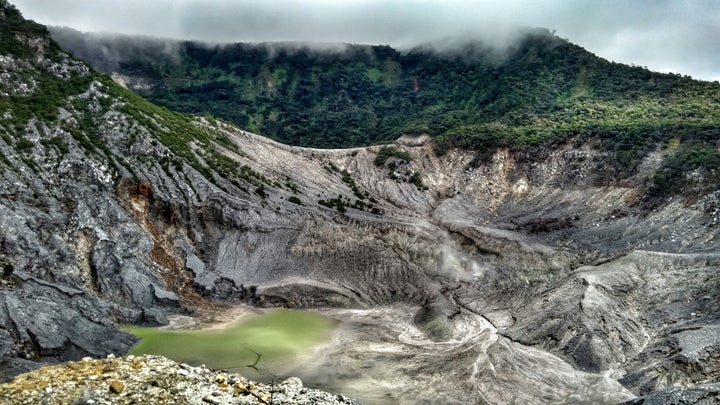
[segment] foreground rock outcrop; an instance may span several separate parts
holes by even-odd
[[[85,358],[80,361],[45,367],[16,377],[12,382],[0,385],[0,402],[4,404],[149,404],[213,404],[217,405],[246,404],[356,404],[353,400],[344,396],[306,388],[298,378],[290,378],[275,385],[257,383],[233,374],[180,364],[160,356],[131,356],[116,358],[111,356],[105,359],[95,359]]]

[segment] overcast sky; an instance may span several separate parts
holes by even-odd
[[[681,73],[705,80],[720,80],[720,0],[414,0],[96,0],[10,0],[29,18],[48,25],[64,25],[83,31],[114,32],[217,42],[302,41],[386,44],[401,47],[456,38],[476,38],[503,44],[514,27],[544,27],[556,30],[557,34],[607,59],[646,67],[656,71]]]

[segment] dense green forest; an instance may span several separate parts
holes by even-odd
[[[213,115],[279,141],[295,145],[328,148],[350,147],[386,142],[408,133],[432,134],[440,150],[454,145],[486,151],[500,145],[522,150],[542,144],[593,139],[600,148],[613,150],[617,165],[632,169],[640,157],[659,144],[679,141],[684,154],[695,156],[691,167],[710,167],[719,161],[715,143],[720,137],[720,84],[696,81],[687,76],[655,73],[643,68],[609,62],[543,29],[528,30],[516,44],[501,51],[475,42],[444,51],[420,47],[403,53],[388,46],[351,45],[315,47],[299,44],[237,44],[213,45],[122,36],[83,34],[69,29],[53,28],[50,33],[65,48],[107,73],[115,72],[140,80],[131,87],[153,102],[179,111]]]
[[[686,76],[654,73],[646,69],[608,62],[542,29],[529,31],[516,45],[502,52],[473,43],[444,52],[420,48],[402,53],[387,46],[348,45],[331,49],[318,50],[298,44],[248,44],[214,45],[125,37],[86,35],[66,29],[51,30],[61,45],[104,71],[149,79],[151,86],[137,90],[152,101],[176,110],[214,115],[277,140],[296,145],[319,147],[346,147],[390,141],[405,133],[428,133],[437,138],[458,139],[481,146],[499,143],[520,145],[537,143],[566,133],[610,133],[619,128],[629,128],[643,135],[660,136],[669,130],[680,135],[698,131],[701,138],[716,130],[720,112],[720,84],[695,81]]]

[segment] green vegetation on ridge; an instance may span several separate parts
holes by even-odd
[[[476,44],[448,53],[417,48],[404,54],[386,46],[347,45],[342,51],[321,51],[294,44],[241,44],[213,46],[189,42],[170,43],[132,38],[85,37],[72,31],[55,30],[54,35],[68,48],[98,66],[130,76],[146,79],[152,86],[139,90],[152,101],[174,110],[212,114],[285,143],[317,147],[349,147],[393,140],[403,133],[428,133],[442,141],[480,148],[506,145],[516,147],[537,145],[561,136],[611,134],[614,129],[628,127],[644,136],[668,132],[683,136],[710,131],[716,136],[720,110],[720,84],[700,82],[679,75],[654,73],[642,68],[608,62],[544,30],[532,30],[504,55]],[[113,51],[114,64],[98,53],[99,44]]]
[[[10,70],[11,80],[2,84],[2,89],[11,91],[0,92],[0,132],[3,142],[20,154],[20,160],[36,173],[40,168],[33,153],[41,153],[27,135],[40,133],[39,145],[46,151],[51,150],[59,157],[71,151],[70,144],[75,143],[86,153],[108,163],[118,171],[134,175],[138,172],[124,157],[111,150],[100,129],[107,123],[105,114],[113,110],[121,113],[129,122],[119,124],[126,149],[140,140],[143,133],[154,136],[153,146],[159,141],[172,152],[144,160],[146,164],[159,164],[168,172],[172,166],[178,171],[185,163],[200,171],[209,181],[216,181],[214,171],[244,191],[270,181],[249,167],[240,165],[227,154],[243,154],[221,129],[221,124],[214,119],[199,120],[195,117],[156,105],[135,93],[121,87],[109,77],[98,73],[68,58],[42,25],[24,19],[17,9],[5,0],[0,0],[0,37],[5,39],[0,43],[0,55],[11,57],[6,63]],[[71,118],[60,118],[60,109],[64,109]],[[3,154],[0,160],[7,165],[12,164]],[[47,128],[58,128],[50,136]]]
[[[503,53],[473,42],[454,51],[438,51],[419,48],[404,53],[386,46],[347,45],[341,50],[316,50],[299,44],[213,45],[121,37],[85,36],[72,30],[54,29],[53,34],[64,46],[100,67],[144,82],[137,90],[154,102],[174,110],[218,116],[250,130],[292,145],[333,148],[358,146],[391,141],[406,133],[428,133],[434,138],[440,154],[451,147],[471,148],[486,156],[499,146],[535,155],[537,148],[571,142],[579,144],[590,141],[608,154],[608,164],[619,173],[633,173],[643,156],[671,139],[679,140],[678,159],[699,148],[710,152],[720,137],[720,84],[693,80],[685,75],[655,73],[643,68],[609,62],[543,29],[532,30]],[[681,164],[682,170],[666,170],[672,181],[679,181],[689,167],[712,170],[717,151],[693,164]],[[110,48],[112,59],[98,52]]]
[[[45,26],[23,18],[18,9],[13,6],[6,0],[0,0],[0,55],[5,55],[10,54],[19,57],[29,57],[33,55],[37,52],[36,48],[27,43],[27,38],[40,37],[48,35],[48,31]],[[57,51],[59,48],[56,43],[51,43],[52,50]]]
[[[404,53],[385,46],[346,45],[342,50],[318,50],[295,44],[227,45],[222,46],[122,37],[94,37],[56,28],[53,35],[69,50],[107,72],[118,72],[143,85],[134,87],[162,108],[96,74],[59,79],[45,73],[34,78],[39,89],[28,96],[0,97],[0,113],[10,112],[16,130],[1,134],[23,152],[33,147],[23,136],[23,128],[32,117],[56,122],[58,107],[71,107],[85,116],[80,128],[70,129],[74,138],[86,149],[105,156],[112,162],[125,166],[120,158],[111,158],[103,141],[92,130],[95,119],[81,100],[73,97],[86,90],[93,79],[101,81],[109,97],[98,100],[106,111],[114,98],[122,101],[118,109],[141,124],[175,154],[161,159],[163,167],[191,165],[212,180],[216,171],[242,189],[265,195],[264,184],[280,187],[247,167],[238,167],[229,154],[241,154],[221,131],[176,111],[214,115],[286,143],[322,147],[345,147],[390,141],[405,133],[428,133],[434,138],[439,154],[453,146],[478,150],[480,160],[500,146],[534,157],[539,148],[554,147],[568,142],[591,143],[608,154],[608,165],[625,174],[633,172],[645,154],[675,139],[678,147],[665,150],[669,157],[653,182],[656,196],[672,193],[664,184],[678,182],[691,171],[699,169],[715,173],[720,135],[720,85],[608,62],[544,30],[532,30],[503,54],[475,43],[452,52],[418,48]],[[23,19],[5,0],[0,35],[22,39],[13,33],[44,36],[44,27]],[[2,51],[23,59],[32,50],[22,40],[4,43]],[[64,139],[41,142],[62,154]],[[423,188],[419,175],[407,172],[407,180]],[[50,57],[60,48],[45,37]]]

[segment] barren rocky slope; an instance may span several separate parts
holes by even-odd
[[[360,376],[383,395],[382,402],[478,403],[545,402],[618,402],[665,388],[718,382],[720,371],[720,284],[720,201],[715,172],[699,169],[686,179],[686,195],[674,196],[651,210],[641,203],[649,179],[674,150],[660,149],[648,155],[634,174],[607,182],[614,174],[606,163],[607,155],[586,144],[569,143],[528,156],[497,149],[487,158],[456,148],[438,157],[432,144],[417,136],[401,139],[381,166],[374,164],[381,146],[344,150],[315,150],[283,145],[211,119],[190,119],[152,106],[57,50],[47,36],[33,31],[17,31],[15,36],[23,52],[0,55],[0,252],[3,270],[0,297],[0,378],[5,379],[47,363],[126,352],[135,338],[114,328],[117,323],[163,324],[168,313],[197,314],[217,304],[244,302],[261,306],[324,307],[349,324],[314,367],[341,366],[346,375]],[[27,112],[24,107],[52,97],[49,106]],[[328,378],[327,384],[351,391],[362,389]],[[0,15],[2,22],[16,17],[5,4]]]

